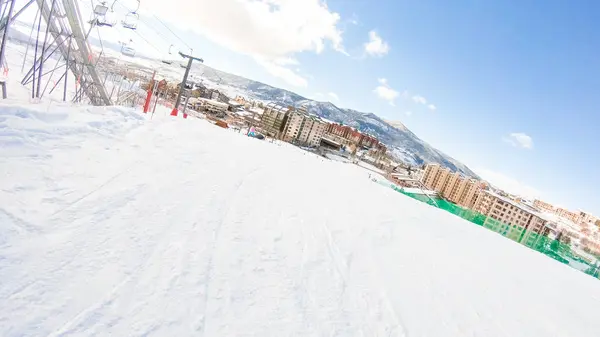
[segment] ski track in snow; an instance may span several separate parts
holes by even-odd
[[[397,336],[595,336],[600,327],[594,311],[600,303],[600,282],[471,224],[368,181],[368,172],[352,165],[325,160],[285,144],[273,144],[224,130],[200,120],[163,118],[145,119],[132,109],[57,107],[47,113],[44,107],[9,106],[0,121],[0,139],[11,146],[0,148],[0,293],[0,336]],[[54,132],[68,137],[49,137]]]

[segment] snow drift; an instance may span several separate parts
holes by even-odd
[[[600,282],[590,277],[488,231],[371,182],[368,171],[350,164],[326,160],[285,144],[274,144],[247,137],[194,119],[174,119],[158,116],[151,120],[130,109],[53,106],[5,106],[0,109],[0,336],[461,336],[596,336],[600,326],[595,310],[600,306]]]

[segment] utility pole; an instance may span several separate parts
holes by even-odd
[[[180,102],[184,87],[186,85],[189,74],[193,61],[195,60],[200,62],[203,63],[203,59],[194,57],[190,55],[182,54],[184,53],[179,52],[179,55],[184,58],[188,59],[186,70],[184,75],[183,80],[180,85],[179,91],[175,102],[174,107],[171,113],[171,116],[177,116]],[[186,116],[184,112],[184,114],[184,119]]]

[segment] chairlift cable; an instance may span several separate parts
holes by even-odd
[[[154,14],[152,14],[156,20],[157,20],[172,34],[185,45],[188,49],[192,49],[189,45],[168,27],[163,21]]]
[[[159,37],[170,46],[168,47],[174,46],[175,48],[175,44],[171,43],[173,42],[166,37],[165,37],[163,33],[156,29],[152,25],[138,17],[138,21],[155,32],[156,32]],[[129,12],[132,12],[132,10],[118,0],[115,0],[113,4],[113,5],[117,3],[124,9]],[[156,49],[159,50],[155,46],[151,44],[144,38],[145,41]],[[140,35],[136,28],[135,32],[139,35]],[[163,54],[162,50],[160,53]],[[138,9],[139,11],[139,6]]]
[[[151,46],[160,53],[162,53],[155,45],[151,43],[145,38],[137,31],[134,31],[139,37],[149,45]]]

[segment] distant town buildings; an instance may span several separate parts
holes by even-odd
[[[305,107],[284,106],[273,102],[267,104],[247,99],[238,95],[229,104],[231,110],[247,119],[251,118],[245,115],[246,110],[252,113],[251,122],[259,118],[258,128],[264,135],[296,144],[314,147],[323,146],[333,150],[345,149],[354,154],[359,150],[368,150],[370,157],[379,161],[387,151],[387,147],[375,137],[351,127],[328,121],[313,114]],[[252,109],[260,109],[260,113],[254,113]]]
[[[560,217],[567,219],[575,223],[579,222],[578,221],[578,214],[575,212],[569,211],[568,209],[562,208],[557,208],[556,210],[556,214]]]
[[[533,205],[539,209],[543,210],[550,213],[555,213],[556,209],[552,204],[545,202],[541,200],[536,199],[535,201],[534,199]]]
[[[274,103],[270,103],[265,106],[262,114],[260,126],[263,133],[269,136],[300,145],[315,147],[319,146],[329,124],[317,116],[310,114],[308,110],[304,107],[297,108],[291,107],[284,107]]]
[[[599,227],[600,227],[600,218],[593,215],[589,213],[583,211],[579,211],[578,214],[577,223],[581,224],[592,225]]]
[[[533,203],[534,206],[539,209],[548,213],[556,215],[561,218],[580,225],[592,225],[600,227],[600,218],[597,217],[587,212],[581,211],[574,212],[562,207],[558,207],[551,204],[538,199],[535,199]]]
[[[562,236],[568,238],[574,248],[581,249],[589,253],[600,255],[600,219],[592,214],[582,211],[574,212],[564,208],[555,206],[541,200],[528,201],[501,191],[492,191],[484,182],[464,176],[438,164],[427,164],[424,169],[421,179],[422,187],[435,192],[442,198],[458,205],[472,210],[485,216],[483,226],[521,243],[532,246],[541,235],[558,237]]]

